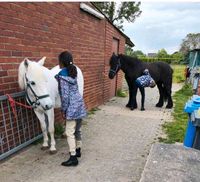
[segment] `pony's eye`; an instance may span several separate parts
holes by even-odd
[[[35,85],[35,82],[33,81],[31,81],[31,85]]]

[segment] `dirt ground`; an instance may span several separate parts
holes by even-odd
[[[138,182],[141,176],[152,143],[156,142],[158,137],[162,135],[161,126],[163,122],[171,119],[171,110],[163,108],[158,108],[154,107],[158,100],[158,92],[157,88],[152,89],[148,88],[146,90],[145,112],[138,109],[131,111],[125,107],[128,98],[122,98],[116,97],[106,104],[99,107],[100,110],[96,111],[95,114],[91,115],[85,120],[82,128],[83,134],[83,141],[82,156],[77,167],[68,168],[60,165],[60,164],[69,157],[66,139],[57,139],[57,154],[53,155],[49,155],[48,151],[40,151],[41,144],[36,145],[32,145],[21,152],[0,164],[0,181],[5,182],[88,182]],[[173,91],[176,91],[181,88],[181,85],[173,85]],[[140,108],[140,94],[138,94],[138,105]]]

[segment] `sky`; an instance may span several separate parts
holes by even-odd
[[[200,33],[200,2],[146,2],[141,2],[140,10],[142,10],[142,14],[136,19],[134,23],[130,23],[126,22],[124,24],[124,32],[132,41],[135,45],[132,50],[141,50],[144,54],[151,53],[156,53],[163,48],[170,54],[174,52],[179,50],[181,42],[185,38],[188,33]]]

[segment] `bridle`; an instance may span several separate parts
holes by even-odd
[[[25,73],[26,86],[25,93],[26,99],[29,105],[30,105],[34,108],[36,108],[40,105],[40,101],[38,100],[49,97],[51,96],[48,94],[43,95],[39,96],[36,94],[31,85],[35,82],[31,81],[29,81]],[[34,99],[36,100],[32,101],[29,96],[27,91],[28,91],[29,88],[30,90],[34,96],[36,98]],[[49,110],[49,109],[41,107],[45,110]]]
[[[118,62],[115,70],[114,69],[110,69],[110,71],[108,72],[116,74],[117,72],[121,67],[121,65],[120,58],[117,59]]]

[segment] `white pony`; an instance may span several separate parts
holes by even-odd
[[[18,82],[21,89],[25,90],[26,94],[26,99],[29,104],[33,107],[34,111],[40,122],[41,128],[43,135],[43,142],[42,149],[48,149],[48,131],[51,139],[50,153],[56,153],[55,141],[54,134],[54,108],[60,107],[61,105],[60,97],[58,91],[58,84],[55,76],[60,70],[59,65],[50,70],[43,66],[46,57],[44,57],[37,62],[31,61],[27,58],[26,58],[20,63],[18,73]],[[82,72],[76,65],[78,74],[77,75],[79,92],[83,97],[83,92],[84,82]],[[48,118],[48,129],[45,120],[45,114]]]

